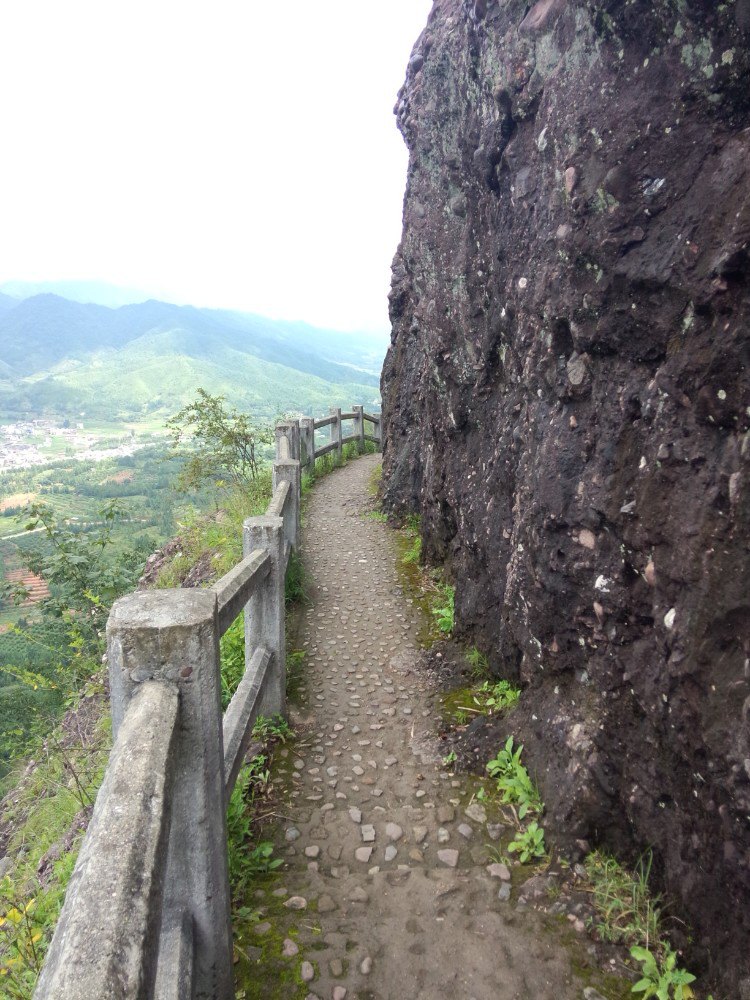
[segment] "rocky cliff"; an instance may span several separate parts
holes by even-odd
[[[395,111],[410,152],[403,239],[394,262],[391,299],[392,343],[383,375],[386,505],[421,512],[427,558],[446,563],[455,585],[459,625],[489,654],[496,672],[522,679],[525,705],[510,724],[523,740],[562,846],[573,851],[598,842],[623,853],[654,845],[657,873],[694,927],[692,963],[722,975],[729,997],[750,992],[750,791],[750,330],[750,0],[472,0],[437,0],[414,51]]]

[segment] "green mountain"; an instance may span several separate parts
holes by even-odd
[[[193,397],[198,386],[227,396],[232,402],[266,418],[288,409],[318,413],[324,406],[358,402],[374,406],[379,398],[379,373],[387,344],[384,337],[341,333],[235,312],[199,309],[152,301],[112,309],[44,294],[0,308],[0,408],[8,416],[49,415],[70,416],[85,411],[89,417],[132,419],[145,414],[170,413]]]

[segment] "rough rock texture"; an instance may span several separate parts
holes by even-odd
[[[750,250],[750,1],[585,0],[436,0],[426,29],[415,47],[396,111],[411,154],[403,239],[394,263],[391,308],[393,340],[383,375],[386,504],[421,512],[427,557],[447,562],[457,586],[458,620],[490,654],[497,671],[523,679],[526,707],[513,721],[544,789],[550,820],[570,846],[582,838],[627,851],[654,844],[658,871],[694,927],[693,964],[713,960],[732,997],[750,971],[750,584],[747,553],[750,536]]]

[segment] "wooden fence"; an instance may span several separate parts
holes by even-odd
[[[107,624],[107,639],[114,745],[35,995],[36,1000],[152,1000],[229,1000],[234,997],[230,895],[227,865],[226,808],[259,715],[286,714],[284,583],[290,555],[299,542],[301,471],[318,457],[335,452],[340,459],[345,444],[381,441],[380,418],[359,407],[344,413],[335,408],[325,420],[304,419],[277,424],[272,498],[264,516],[248,518],[243,525],[243,560],[210,589],[139,591],[115,602]],[[242,610],[245,614],[245,673],[224,715],[221,711],[219,640]],[[315,430],[330,427],[328,441],[315,448]],[[344,435],[347,420],[354,429]]]

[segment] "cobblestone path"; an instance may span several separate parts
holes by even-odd
[[[481,1000],[583,1000],[584,986],[571,971],[568,953],[534,911],[516,908],[508,871],[487,855],[502,832],[471,795],[470,781],[449,776],[441,765],[435,734],[439,713],[438,692],[421,667],[424,658],[417,641],[421,613],[404,594],[397,573],[397,543],[391,528],[365,515],[373,504],[367,488],[380,456],[367,456],[322,479],[311,493],[305,520],[303,550],[310,595],[298,644],[307,653],[301,702],[292,708],[292,723],[305,736],[280,764],[290,789],[276,836],[277,849],[288,864],[272,889],[253,943],[266,966],[264,935],[275,938],[281,959],[297,979],[280,988],[267,981],[258,996],[391,1000],[475,998]]]

